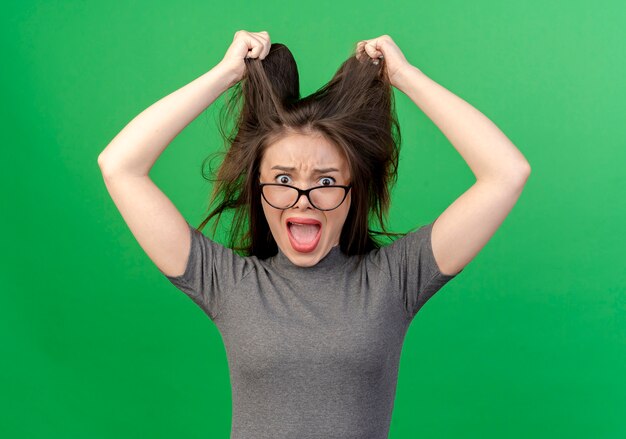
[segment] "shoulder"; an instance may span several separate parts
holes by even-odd
[[[387,274],[395,272],[400,265],[404,264],[413,257],[420,252],[420,248],[424,248],[430,244],[430,235],[432,227],[432,223],[430,223],[404,233],[394,239],[390,242],[384,244],[368,253],[365,259],[368,265],[372,265]]]

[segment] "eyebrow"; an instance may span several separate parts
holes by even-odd
[[[335,172],[339,172],[339,170],[335,168],[315,168],[313,171],[318,174],[323,173]],[[289,172],[297,171],[295,167],[289,167],[277,165],[270,168]]]

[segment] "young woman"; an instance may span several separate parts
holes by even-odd
[[[300,98],[297,66],[286,45],[270,43],[268,32],[238,31],[223,60],[210,71],[149,107],[126,126],[98,157],[108,191],[136,239],[163,274],[205,311],[221,332],[229,362],[233,405],[232,438],[386,438],[389,430],[403,339],[414,316],[429,298],[460,273],[488,241],[515,204],[531,171],[528,163],[506,136],[484,115],[410,65],[389,35],[360,42],[329,83],[308,97]],[[390,204],[390,188],[397,178],[400,133],[393,103],[392,85],[407,95],[432,119],[465,160],[478,180],[434,220],[384,246],[374,236],[386,234],[384,220]],[[217,177],[212,200],[219,203],[202,225],[230,209],[233,213],[230,246],[217,244],[188,223],[148,176],[152,165],[174,137],[222,93],[232,87],[235,92],[236,123]],[[369,229],[370,218],[380,223],[382,233]]]

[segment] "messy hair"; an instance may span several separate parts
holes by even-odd
[[[343,153],[348,163],[352,184],[351,205],[340,236],[339,244],[342,252],[348,255],[363,255],[383,245],[376,238],[382,235],[389,237],[404,234],[388,232],[385,225],[390,204],[390,189],[396,182],[401,139],[391,84],[386,74],[384,57],[376,65],[366,54],[357,59],[355,52],[343,63],[328,83],[307,97],[300,98],[298,69],[291,51],[284,44],[274,43],[265,59],[245,58],[246,70],[240,82],[234,85],[224,107],[227,120],[236,121],[230,132],[226,134],[225,123],[221,120],[220,130],[227,149],[207,157],[224,156],[215,178],[213,172],[203,173],[205,179],[215,183],[208,209],[217,204],[197,229],[202,229],[213,217],[218,216],[213,228],[214,234],[223,213],[231,211],[229,247],[245,256],[254,256],[263,259],[276,255],[278,248],[262,209],[259,177],[261,161],[266,148],[290,133],[321,135]],[[377,221],[382,231],[371,230],[370,220]]]

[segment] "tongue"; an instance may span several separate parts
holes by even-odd
[[[319,230],[319,226],[315,225],[308,225],[290,224],[290,230],[292,235],[298,242],[303,243],[308,243],[313,241]]]

